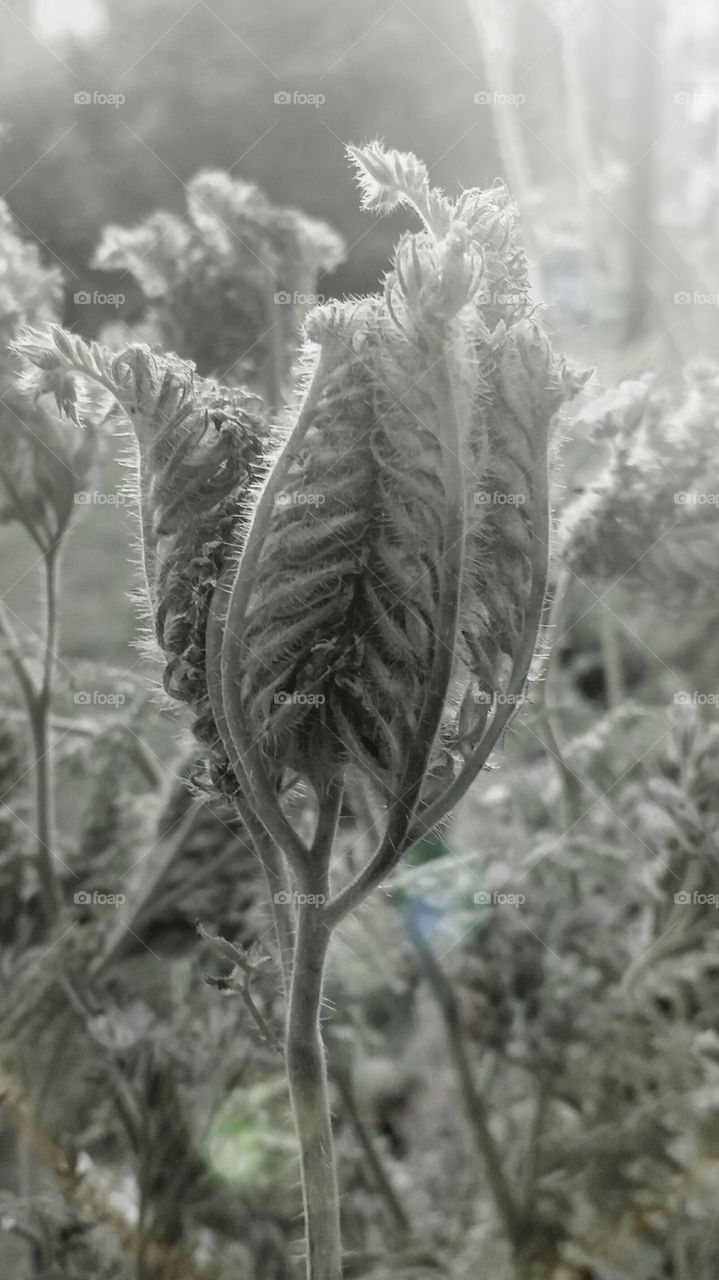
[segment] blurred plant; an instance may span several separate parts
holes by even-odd
[[[27,403],[14,386],[14,376],[9,363],[9,344],[23,325],[53,319],[60,302],[60,277],[57,269],[42,267],[37,248],[21,241],[5,204],[0,202],[0,524],[18,522],[39,548],[44,580],[45,619],[39,673],[29,659],[15,629],[9,608],[0,601],[0,631],[5,653],[25,701],[31,730],[36,797],[35,810],[36,864],[46,921],[52,923],[61,905],[54,860],[57,855],[53,825],[52,749],[49,724],[54,666],[56,658],[59,556],[75,509],[75,495],[84,488],[97,451],[97,436],[92,426],[80,433],[69,423]],[[60,391],[57,397],[58,409],[64,401]]]
[[[496,1258],[496,1275],[544,1280],[645,1274],[631,1250],[649,1234],[654,1262],[645,1275],[663,1275],[673,1251],[673,1232],[665,1226],[686,1197],[688,1217],[716,1156],[717,1022],[712,990],[716,979],[714,806],[718,729],[691,713],[663,724],[668,743],[628,783],[610,808],[598,808],[567,836],[560,831],[537,845],[529,824],[518,841],[501,801],[482,800],[469,835],[479,826],[488,856],[471,845],[397,874],[391,894],[419,948],[427,981],[438,985],[453,1052],[466,1055],[462,1092],[497,1211],[474,1243]],[[498,1222],[515,1255],[496,1255]],[[481,1054],[482,1067],[473,1080],[471,1055]],[[546,759],[533,785],[543,788],[548,767]],[[630,859],[616,836],[620,829],[632,846]],[[598,738],[596,752],[613,751]]]
[[[137,279],[149,304],[147,320],[156,329],[158,345],[195,362],[201,375],[235,382],[251,381],[270,405],[281,406],[291,386],[290,379],[304,314],[317,300],[318,273],[333,269],[344,253],[343,241],[329,226],[293,210],[274,207],[259,187],[217,171],[202,171],[187,184],[187,218],[156,212],[136,228],[107,227],[92,264],[100,269],[128,271]]]
[[[598,479],[567,508],[560,531],[559,559],[569,571],[596,584],[621,583],[630,588],[660,594],[664,608],[709,605],[713,599],[712,577],[719,537],[719,492],[711,490],[719,471],[716,423],[719,406],[719,368],[699,362],[689,365],[677,390],[664,390],[651,379],[628,381],[586,406],[577,420],[578,427],[589,427],[593,443],[604,445],[609,454]]]

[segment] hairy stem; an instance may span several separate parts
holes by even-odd
[[[541,730],[547,753],[555,767],[561,790],[562,812],[561,818],[563,831],[567,832],[580,820],[584,810],[582,781],[568,763],[565,753],[555,731],[555,715],[551,695],[551,686],[555,645],[563,618],[568,575],[560,572],[557,577],[553,600],[546,628],[547,637],[551,647],[544,671],[544,678],[539,685],[538,710],[542,715],[542,725]]]
[[[289,1088],[299,1145],[307,1244],[306,1273],[308,1280],[341,1280],[341,1253],[339,1199],[334,1158],[325,1055],[320,1025],[320,1015],[324,966],[330,933],[315,902],[307,899],[298,907],[298,925],[287,1023],[286,1060]],[[327,873],[308,873],[303,879],[303,894],[307,897],[327,894]]]

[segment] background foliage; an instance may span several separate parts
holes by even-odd
[[[359,214],[342,147],[375,135],[422,155],[448,191],[505,177],[520,205],[534,283],[561,347],[598,370],[560,431],[550,668],[506,738],[498,769],[482,777],[446,837],[429,838],[392,882],[343,928],[333,954],[328,1022],[349,1276],[470,1279],[480,1272],[502,1280],[715,1280],[719,1255],[716,1220],[719,1033],[716,1014],[717,780],[716,554],[717,548],[717,175],[719,131],[719,20],[711,5],[516,0],[514,5],[412,2],[227,4],[165,0],[62,9],[13,0],[0,11],[0,102],[3,209],[0,233],[0,433],[15,448],[18,414],[43,441],[58,427],[50,409],[22,407],[7,346],[21,325],[56,318],[113,346],[157,336],[212,375],[243,359],[241,376],[263,380],[253,353],[258,313],[236,305],[257,283],[238,252],[234,296],[219,275],[186,271],[176,309],[142,297],[148,278],[112,256],[113,234],[162,213],[184,218],[191,179],[210,169],[259,185],[271,202],[327,223],[349,248],[339,263],[334,239],[314,290],[324,298],[375,289],[400,223]],[[137,631],[130,591],[136,529],[114,448],[104,447],[78,485],[65,544],[52,721],[56,806],[66,912],[57,937],[46,938],[30,856],[34,824],[25,711],[4,663],[0,747],[0,911],[4,1100],[0,1258],[9,1275],[74,1279],[212,1275],[279,1280],[297,1274],[299,1200],[286,1097],[274,1050],[226,987],[229,966],[195,924],[249,948],[255,1001],[269,1029],[279,1024],[279,985],[261,950],[268,919],[253,864],[230,813],[215,801],[191,799],[184,782],[196,769],[185,723],[155,695],[159,670],[131,641]],[[17,521],[2,524],[2,598],[32,671],[42,664],[42,601],[33,540]],[[279,304],[288,359],[305,303]],[[75,899],[77,893],[125,896],[118,910]],[[124,94],[122,105],[75,102],[76,93]],[[277,93],[325,95],[318,106],[274,101]],[[350,860],[359,837],[348,812],[342,834]],[[512,1250],[508,1196],[522,1223]],[[138,1223],[160,1250],[137,1249]],[[173,265],[191,263],[184,243]]]

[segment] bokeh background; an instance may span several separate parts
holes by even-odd
[[[597,535],[564,592],[556,588],[562,549],[552,562],[553,655],[503,744],[500,769],[479,779],[450,833],[419,842],[387,893],[378,892],[336,940],[326,1019],[352,1280],[477,1280],[479,1257],[493,1280],[715,1280],[719,1272],[719,960],[716,949],[719,849],[716,537],[719,376],[715,361],[719,334],[719,5],[710,0],[125,0],[0,0],[0,190],[19,232],[64,279],[63,323],[86,337],[141,340],[148,303],[131,272],[91,266],[107,225],[131,229],[159,210],[186,217],[186,186],[200,170],[223,170],[338,230],[348,250],[316,286],[322,298],[376,290],[409,216],[362,212],[344,148],[374,138],[418,155],[447,192],[504,180],[519,206],[533,292],[557,347],[595,375],[564,419],[553,501],[558,521],[635,434],[640,445],[608,479],[610,539]],[[55,938],[44,931],[31,849],[35,824],[26,709],[4,665],[0,745],[0,1071],[7,1042],[37,1130],[16,1107],[0,1144],[0,1274],[23,1280],[160,1280],[115,1228],[93,1234],[54,1178],[60,1154],[124,1221],[148,1212],[160,1239],[223,1264],[222,1277],[285,1280],[298,1274],[300,1207],[282,1072],[233,1004],[204,981],[218,966],[194,923],[253,947],[267,932],[264,895],[235,814],[189,795],[197,754],[179,710],[156,696],[162,672],[136,643],[136,513],[117,498],[126,477],[109,430],[88,499],[64,540],[52,724],[62,909]],[[17,521],[0,525],[0,594],[28,663],[42,665],[42,573],[38,549]],[[487,1132],[521,1201],[528,1256],[513,1267],[486,1173]],[[451,1062],[453,1044],[466,1044],[481,1102],[468,1123]],[[130,910],[115,924],[113,911],[74,897],[78,888],[128,894]],[[273,965],[258,982],[261,1006],[278,1027],[282,1013]],[[14,281],[0,269],[0,317],[22,323]],[[405,1207],[420,1242],[387,1254]],[[352,813],[344,813],[339,861],[357,857]],[[373,1142],[389,1172],[386,1183],[366,1172]],[[523,902],[490,907],[489,895],[519,889]],[[109,941],[111,962],[98,976],[89,963]],[[447,979],[437,1002],[431,947]],[[204,308],[196,332],[217,336]],[[412,941],[412,920],[432,946]]]
[[[132,226],[157,209],[184,212],[184,185],[199,169],[220,168],[262,185],[271,199],[331,222],[348,242],[346,259],[319,283],[324,296],[376,289],[404,218],[378,219],[361,211],[343,147],[378,136],[425,159],[434,182],[451,191],[504,178],[520,206],[534,285],[559,343],[613,380],[649,367],[671,372],[691,355],[714,349],[719,332],[717,238],[719,159],[719,14],[710,0],[515,0],[508,4],[475,0],[365,0],[359,5],[329,0],[265,0],[262,5],[226,0],[127,0],[120,6],[97,0],[7,0],[0,10],[0,187],[21,228],[66,275],[65,322],[91,336],[111,319],[134,325],[142,316],[143,298],[131,275],[90,270],[92,254],[107,223]],[[92,549],[68,566],[71,584],[85,586],[64,621],[65,644],[78,656],[102,650],[122,662],[133,623],[116,554],[121,516],[91,512],[76,539]],[[1,585],[10,588],[24,568],[23,549],[11,546]],[[20,615],[32,608],[32,587],[23,576],[11,594]],[[75,301],[96,293],[123,295],[122,306]],[[107,607],[88,606],[99,588]]]

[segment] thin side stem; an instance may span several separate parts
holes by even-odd
[[[614,709],[622,704],[623,698],[623,680],[621,664],[621,656],[614,617],[607,608],[602,607],[599,622],[600,642],[605,678],[605,685],[607,704],[610,710]]]
[[[376,1145],[368,1128],[359,1112],[353,1088],[349,1079],[342,1071],[335,1071],[333,1078],[343,1102],[345,1112],[353,1130],[359,1146],[365,1157],[378,1194],[381,1198],[396,1229],[402,1236],[410,1234],[411,1227],[408,1216],[393,1186]]]
[[[256,855],[262,866],[268,897],[278,955],[283,996],[288,999],[294,947],[294,934],[288,901],[287,879],[281,853],[261,827],[250,836]]]
[[[31,733],[35,795],[36,864],[44,916],[49,927],[53,924],[62,907],[61,893],[53,861],[54,834],[54,804],[50,712],[57,631],[57,545],[44,551],[43,558],[45,589],[44,593],[45,617],[42,670],[39,684],[36,683],[28,666],[6,610],[0,607],[0,630],[10,664],[24,699]]]
[[[476,1148],[484,1167],[490,1192],[510,1243],[515,1250],[520,1245],[522,1237],[519,1211],[508,1185],[495,1139],[491,1131],[486,1105],[477,1087],[472,1070],[462,1029],[457,1001],[451,985],[410,911],[406,914],[406,923],[408,935],[417,953],[444,1022],[449,1050],[457,1073],[461,1096]]]
[[[50,712],[57,637],[57,552],[53,547],[45,555],[43,561],[45,577],[45,603],[46,611],[42,679],[38,697],[31,716],[31,725],[35,758],[37,862],[48,924],[53,922],[62,907],[61,893],[53,861],[55,838],[54,815],[54,776],[49,716]]]
[[[568,763],[562,746],[555,731],[554,710],[550,696],[556,635],[562,624],[569,575],[565,571],[558,574],[552,603],[545,631],[551,646],[545,668],[543,681],[538,685],[540,690],[537,709],[542,715],[542,733],[548,755],[556,769],[561,790],[562,804],[562,826],[565,831],[570,830],[582,816],[584,810],[582,782]]]
[[[552,1096],[549,1079],[543,1078],[537,1083],[535,1106],[527,1146],[524,1177],[523,1211],[526,1219],[531,1219],[535,1206],[537,1191],[541,1142]]]

